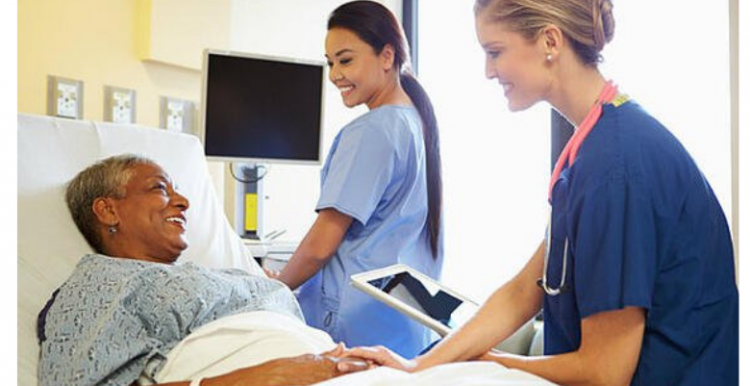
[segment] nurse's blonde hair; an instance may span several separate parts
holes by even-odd
[[[605,45],[613,39],[615,24],[612,12],[613,6],[611,0],[476,0],[474,10],[476,17],[481,15],[489,17],[489,21],[502,23],[508,28],[523,35],[527,39],[531,40],[536,39],[543,28],[549,25],[556,25],[571,43],[574,51],[585,65],[595,65],[602,61],[601,52]]]

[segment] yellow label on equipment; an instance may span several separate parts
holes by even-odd
[[[245,230],[255,232],[257,231],[258,221],[258,198],[256,193],[246,193],[245,196]]]

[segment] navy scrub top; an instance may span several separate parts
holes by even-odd
[[[646,309],[645,329],[639,361],[631,385],[738,385],[738,300],[731,238],[724,214],[710,186],[688,153],[671,133],[632,100],[621,105],[605,104],[601,117],[582,145],[573,166],[564,168],[552,192],[552,232],[547,281],[554,287],[560,282],[565,238],[569,241],[567,276],[568,288],[559,296],[544,295],[545,354],[558,354],[578,350],[581,338],[581,320],[596,313],[634,306]]]

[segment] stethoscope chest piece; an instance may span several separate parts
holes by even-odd
[[[552,296],[556,296],[567,290],[566,280],[568,253],[568,237],[565,238],[563,254],[561,278],[560,282],[556,288],[550,286],[547,279],[547,274],[551,243],[552,221],[552,217],[551,215],[552,209],[550,208],[547,231],[545,239],[545,251],[542,278],[537,280],[537,285],[542,288],[547,295]]]

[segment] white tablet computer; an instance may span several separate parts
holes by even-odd
[[[408,266],[400,264],[357,274],[351,276],[352,285],[434,330],[441,336],[445,336],[453,329],[465,323],[479,308],[478,304],[450,289],[440,283]]]

